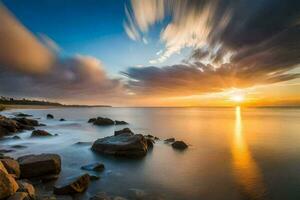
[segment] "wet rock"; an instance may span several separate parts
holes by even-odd
[[[88,121],[88,123],[94,123],[96,120],[96,118],[90,118]]]
[[[125,121],[121,121],[115,120],[115,124],[118,125],[126,125],[129,124]]]
[[[37,120],[24,118],[14,118],[12,119],[18,122],[24,126],[25,128],[23,129],[27,128],[28,128],[28,129],[33,127],[34,126],[38,126],[39,124]]]
[[[176,142],[172,143],[172,147],[176,149],[183,150],[187,148],[188,148],[188,146],[185,142],[181,141],[174,141]]]
[[[24,192],[16,192],[16,193],[9,197],[7,200],[31,200],[31,199],[28,193]]]
[[[7,135],[11,133],[15,133],[21,130],[21,129],[17,121],[10,119],[0,115],[0,134],[3,135],[1,134]]]
[[[54,119],[54,116],[51,114],[47,114],[47,119]]]
[[[93,123],[95,125],[101,126],[105,126],[114,125],[115,122],[111,119],[107,118],[98,117]]]
[[[63,118],[62,118],[58,121],[67,121]]]
[[[103,171],[105,167],[104,164],[100,163],[94,163],[92,164],[86,165],[81,167],[82,170],[93,171]]]
[[[100,178],[101,177],[94,175],[90,175],[89,173],[90,178],[90,182],[91,181],[99,180]]]
[[[76,142],[75,145],[91,145],[93,143],[91,142],[84,142],[78,141],[80,142]]]
[[[12,145],[11,148],[21,149],[26,148],[27,148],[27,146],[21,145]]]
[[[35,199],[36,195],[34,186],[31,184],[23,180],[19,181],[17,181],[19,188],[17,191],[18,192],[24,192],[28,194],[31,199]]]
[[[90,180],[90,176],[87,174],[85,174],[81,176],[72,180],[67,183],[60,185],[58,185],[54,186],[54,191],[53,189],[54,194],[61,195],[73,194],[78,193],[84,192],[88,187]]]
[[[16,160],[12,159],[7,159],[7,158],[5,159],[1,159],[1,161],[3,165],[6,169],[8,173],[12,175],[13,177],[18,178],[20,177],[20,168],[19,164]]]
[[[123,134],[127,134],[128,136],[133,135],[135,134],[128,128],[125,128],[114,132],[114,134],[115,136]]]
[[[13,177],[9,174],[6,172],[2,170],[0,170],[0,199],[4,199],[14,194],[15,194],[19,187],[17,183]]]
[[[46,124],[40,123],[39,126],[46,126]]]
[[[134,157],[140,157],[145,156],[148,150],[148,147],[147,142],[143,135],[140,134],[132,135],[121,134],[121,135],[105,137],[106,138],[99,139],[94,142],[92,146],[92,150],[97,152],[100,153],[113,155],[117,156]]]
[[[20,165],[21,175],[21,177],[26,178],[38,177],[43,176],[57,174],[59,174],[61,170],[61,160],[59,155],[55,154],[41,154],[37,155],[29,155],[21,157],[17,159]]]
[[[151,138],[146,138],[148,148],[153,148],[155,141]]]
[[[34,130],[31,135],[31,137],[42,136],[51,136],[53,135],[47,132],[48,131],[40,130]]]
[[[8,174],[8,172],[6,168],[2,162],[1,160],[0,163],[0,171],[4,172],[4,173]]]
[[[169,138],[165,140],[164,141],[168,143],[175,142],[175,138]]]
[[[19,117],[32,117],[32,115],[23,113],[18,113],[14,116]]]

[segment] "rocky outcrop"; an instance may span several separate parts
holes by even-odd
[[[47,132],[48,131],[40,130],[34,130],[31,135],[31,137],[46,136],[51,136],[53,135]]]
[[[2,159],[0,160],[5,168],[6,168],[7,172],[13,176],[13,177],[18,178],[20,177],[20,168],[19,164],[16,160],[7,158],[6,159]]]
[[[86,165],[81,167],[81,169],[89,171],[103,171],[105,167],[104,164],[100,163],[94,163],[92,164]]]
[[[90,118],[88,121],[88,123],[94,123],[96,120],[96,118]]]
[[[101,126],[105,126],[114,125],[115,122],[111,119],[107,118],[98,117],[93,123],[95,125]]]
[[[13,177],[9,174],[7,172],[5,168],[2,163],[1,161],[0,168],[0,199],[4,199],[16,193],[16,192],[19,188],[18,184],[17,183]]]
[[[17,159],[20,165],[21,175],[22,178],[28,178],[39,177],[48,175],[52,175],[59,174],[61,170],[61,160],[59,155],[55,154],[41,154],[37,155],[29,155],[21,157]]]
[[[188,148],[188,146],[185,142],[181,141],[174,141],[176,142],[172,143],[172,147],[176,149],[183,150],[187,148]]]
[[[115,124],[118,125],[126,125],[129,124],[125,121],[123,121],[115,120]]]
[[[106,138],[99,139],[94,142],[92,146],[92,150],[99,153],[108,154],[117,156],[134,157],[140,157],[145,156],[148,150],[148,147],[147,142],[144,136],[140,134],[133,135],[121,134],[121,135],[105,137]]]
[[[54,119],[54,116],[51,114],[47,114],[47,119]]]
[[[84,192],[88,187],[90,180],[90,176],[87,174],[85,174],[81,176],[60,185],[55,185],[53,190],[54,194],[61,195],[67,195]]]
[[[23,180],[19,181],[17,181],[19,188],[17,191],[18,192],[22,192],[27,193],[30,198],[31,199],[35,199],[36,197],[35,189],[33,185]]]
[[[134,134],[129,128],[125,128],[114,132],[114,134],[115,136],[123,134],[126,134],[130,136],[130,135],[134,135]]]
[[[170,138],[163,140],[167,143],[170,143],[175,142],[175,138]]]

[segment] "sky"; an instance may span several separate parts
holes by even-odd
[[[289,105],[300,105],[300,2],[296,0],[245,0],[241,1],[227,0],[75,0],[0,0],[0,95],[18,98],[44,99],[69,104],[107,104],[115,106],[229,106],[239,104],[264,106]]]

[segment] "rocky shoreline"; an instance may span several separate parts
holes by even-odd
[[[0,199],[15,200],[28,200],[37,199],[46,200],[65,199],[64,195],[71,195],[84,192],[88,187],[91,181],[99,180],[99,177],[88,173],[90,171],[95,171],[100,172],[106,169],[104,163],[92,163],[81,167],[86,173],[69,179],[63,183],[56,183],[53,187],[53,192],[49,195],[37,194],[34,186],[40,186],[50,181],[58,179],[61,171],[61,159],[60,155],[50,153],[26,155],[18,158],[12,158],[4,155],[6,152],[4,148],[0,154]],[[160,138],[150,135],[136,134],[128,128],[115,131],[114,135],[98,139],[91,144],[91,150],[96,153],[109,155],[117,157],[125,157],[131,159],[140,158],[146,156],[149,150],[153,148],[156,142]],[[15,117],[10,118],[0,115],[0,137],[9,136],[13,139],[20,139],[16,134],[26,130],[32,130],[31,137],[49,137],[56,136],[40,129],[45,124],[41,124],[35,119],[30,119],[31,115],[19,113]],[[128,123],[124,121],[120,121],[102,117],[88,119],[88,122],[96,126],[108,126],[127,125]],[[181,141],[177,141],[173,138],[164,140],[166,144],[170,144],[174,149],[181,150],[188,148],[188,145]],[[110,196],[101,192],[90,198],[91,200],[126,199],[122,197],[116,197]],[[54,119],[53,114],[47,114],[46,119]],[[64,119],[59,121],[66,121]]]

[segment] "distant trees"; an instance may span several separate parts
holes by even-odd
[[[59,106],[63,106],[62,104],[55,102],[50,102],[43,100],[30,100],[25,98],[21,99],[8,98],[8,97],[1,96],[0,100],[0,104],[12,105],[42,105]]]

